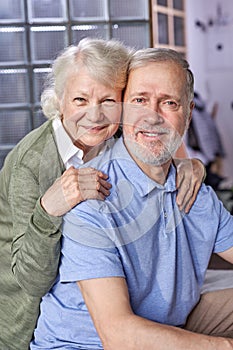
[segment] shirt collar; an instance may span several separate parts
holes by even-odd
[[[123,169],[126,176],[129,180],[131,184],[132,184],[142,197],[147,195],[156,188],[165,192],[172,192],[176,191],[176,171],[175,167],[171,164],[167,178],[167,179],[164,185],[158,183],[147,176],[139,167],[131,157],[126,148],[123,141],[123,137],[116,143],[118,144],[117,151],[117,155],[115,156],[122,158],[126,160],[123,165],[124,169]]]
[[[71,139],[65,130],[60,119],[57,118],[53,120],[53,127],[56,139],[57,147],[58,147],[58,151],[64,163],[66,168],[67,168],[72,165],[74,165],[74,159],[73,157],[77,158],[77,159],[81,165],[83,163],[82,158],[83,160],[83,151],[74,145]]]
[[[83,159],[84,155],[83,150],[74,145],[72,141],[67,133],[64,128],[62,123],[60,119],[57,118],[53,120],[53,127],[55,135],[58,151],[67,170],[71,165],[72,165],[76,167],[77,168],[84,163]],[[110,138],[103,143],[102,147],[99,151],[99,155],[111,148],[115,142],[114,136]]]

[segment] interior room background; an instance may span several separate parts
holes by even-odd
[[[76,43],[85,36],[119,39],[128,45],[138,48],[153,46],[171,47],[182,53],[189,61],[195,76],[195,88],[203,97],[210,109],[215,101],[219,104],[217,122],[227,154],[224,163],[224,176],[233,177],[233,48],[233,0],[99,0],[9,0],[0,2],[0,155],[0,169],[6,155],[22,137],[45,121],[40,108],[40,94],[42,89],[44,76],[49,71],[49,67],[52,61],[61,50],[68,45]]]

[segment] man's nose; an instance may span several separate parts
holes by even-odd
[[[160,124],[164,122],[164,120],[160,112],[159,107],[156,101],[152,101],[149,106],[147,116],[146,118],[149,123],[154,124]]]

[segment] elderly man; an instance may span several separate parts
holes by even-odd
[[[107,173],[112,184],[111,195],[103,202],[92,200],[84,202],[68,213],[64,221],[62,256],[58,280],[51,291],[44,298],[41,305],[41,313],[31,349],[66,349],[167,350],[216,350],[233,349],[232,289],[207,294],[201,297],[200,292],[211,253],[215,252],[228,261],[233,262],[233,219],[218,200],[212,189],[203,185],[192,208],[188,214],[179,211],[176,202],[175,172],[172,162],[172,156],[176,151],[189,124],[193,107],[193,76],[187,63],[175,51],[163,49],[145,49],[134,53],[129,70],[129,78],[124,99],[123,136],[112,149],[91,162],[93,166]]]

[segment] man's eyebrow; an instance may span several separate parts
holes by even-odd
[[[177,96],[168,94],[161,94],[161,96],[159,97],[167,99],[172,99],[179,100],[179,98]]]
[[[149,93],[147,92],[142,90],[142,91],[137,90],[139,91],[135,90],[137,91],[133,91],[129,94],[129,98],[130,97],[137,95],[146,95]]]

